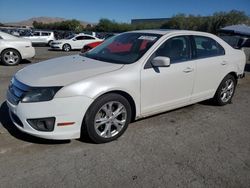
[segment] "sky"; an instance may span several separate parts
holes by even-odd
[[[120,22],[125,22],[129,23],[131,19],[150,18],[164,18],[171,17],[179,13],[198,15],[207,16],[211,15],[215,12],[222,11],[238,10],[243,11],[250,16],[250,0],[174,0],[170,1],[166,0],[103,0],[90,0],[86,1],[82,0],[44,0],[40,1],[34,0],[0,0],[0,22],[4,23],[9,22],[13,22],[25,20],[34,17],[46,16],[47,17],[57,17],[69,19],[76,19],[93,23],[97,23],[102,18],[106,18]]]

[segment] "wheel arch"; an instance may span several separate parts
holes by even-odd
[[[237,84],[237,82],[238,78],[237,73],[232,71],[232,72],[229,73],[225,76],[230,75],[232,75],[235,79]]]
[[[134,121],[136,118],[136,111],[137,113],[136,104],[134,98],[127,92],[120,90],[110,90],[112,91],[108,91],[97,96],[94,101],[103,96],[103,95],[112,94],[110,93],[115,94],[117,94],[122,96],[127,99],[131,107],[131,113],[132,111],[131,117],[131,121]],[[89,108],[91,106],[90,104]]]
[[[72,48],[72,46],[68,43],[67,42],[62,45],[62,50],[65,45],[69,45],[71,50]]]
[[[1,57],[3,53],[7,50],[13,50],[17,51],[21,58],[22,61],[22,55],[18,49],[12,47],[8,47],[8,48],[3,49],[0,54]]]

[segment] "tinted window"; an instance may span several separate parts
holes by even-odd
[[[250,48],[250,39],[248,39],[243,43],[242,47],[245,47]]]
[[[155,52],[154,57],[161,56],[169,57],[171,63],[175,63],[189,60],[190,58],[190,54],[189,39],[185,36],[177,36],[179,37],[174,37],[170,39],[167,40],[164,44],[160,46],[158,50]]]
[[[82,37],[86,40],[94,40],[95,38],[88,36],[87,36]]]
[[[39,32],[35,32],[34,31],[33,36],[40,36],[40,33]]]
[[[84,36],[79,36],[74,39],[78,40],[84,40],[85,39]]]
[[[83,55],[89,58],[113,63],[128,64],[133,63],[142,57],[147,51],[161,36],[162,35],[155,34],[143,33],[139,33],[133,32],[135,33],[125,33],[112,37],[93,49],[93,50],[89,51]]]
[[[1,37],[0,35],[0,39],[4,39]]]
[[[43,31],[41,35],[44,36],[49,36],[50,34],[51,33],[44,32]]]
[[[208,37],[196,36],[194,36],[195,45],[196,51],[196,58],[200,58],[211,57],[215,56],[224,55],[225,53],[223,47],[214,40]]]

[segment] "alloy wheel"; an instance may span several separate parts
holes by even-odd
[[[115,136],[122,130],[125,125],[127,117],[127,113],[126,109],[122,103],[116,101],[112,101],[103,105],[98,111],[95,117],[94,127],[96,132],[100,137],[105,138],[110,138]]]

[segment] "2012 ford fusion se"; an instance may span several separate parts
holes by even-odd
[[[22,131],[35,136],[50,139],[72,139],[79,138],[82,132],[86,132],[95,143],[102,143],[112,141],[122,135],[126,129],[130,121],[140,118],[177,108],[212,98],[217,105],[224,105],[231,102],[237,83],[237,79],[244,76],[245,56],[242,51],[234,49],[221,39],[211,34],[201,32],[174,30],[142,30],[123,33],[109,39],[97,47],[83,54],[57,58],[28,66],[17,72],[11,81],[7,94],[7,102],[11,118],[14,124]]]

